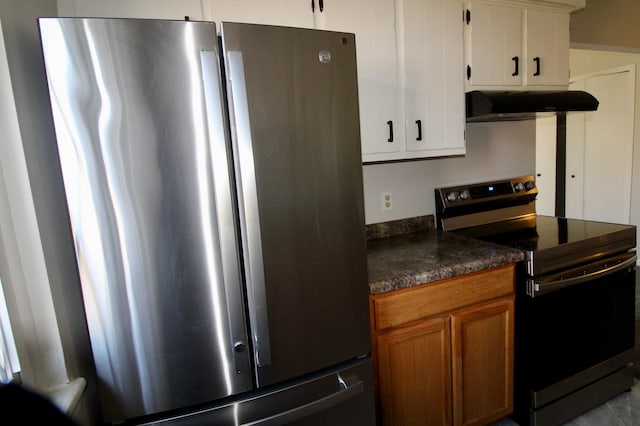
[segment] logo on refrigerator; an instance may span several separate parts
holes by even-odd
[[[318,56],[321,63],[329,63],[331,60],[331,55],[328,51],[324,50],[323,50],[321,51],[320,51]]]

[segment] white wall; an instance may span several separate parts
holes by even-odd
[[[528,175],[533,175],[535,171],[535,120],[514,122],[470,123],[466,127],[467,152],[466,156],[409,162],[368,165],[364,165],[364,186],[366,223],[370,224],[431,214],[435,214],[434,195],[434,188],[443,186]],[[381,192],[392,192],[392,208],[389,212],[382,209]]]

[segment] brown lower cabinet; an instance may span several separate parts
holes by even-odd
[[[513,264],[498,268],[376,295],[370,296],[373,352],[375,370],[378,423],[384,425],[484,425],[512,414],[513,404],[514,281],[515,268]]]

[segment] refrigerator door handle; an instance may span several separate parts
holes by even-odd
[[[258,367],[264,367],[271,364],[271,354],[267,304],[258,201],[251,129],[249,118],[249,111],[246,87],[243,56],[242,52],[229,50],[226,54],[228,87],[231,91],[230,110],[234,112],[230,116],[231,126],[236,138],[232,138],[235,150],[239,156],[235,160],[239,198],[238,203],[243,245],[244,260],[249,314],[256,362]]]
[[[236,373],[250,373],[249,355],[244,349],[247,344],[247,337],[240,271],[240,263],[235,228],[233,204],[233,197],[231,191],[231,178],[228,173],[229,167],[228,161],[230,153],[228,152],[224,120],[223,93],[220,80],[220,64],[217,52],[213,51],[200,51],[202,71],[210,149],[209,153],[212,167],[215,203],[219,232],[218,238],[220,246],[221,266],[224,282],[224,294],[225,301],[219,299],[217,311],[223,313],[225,302],[229,325],[230,341],[226,342],[228,352],[234,359]],[[211,241],[211,247],[216,242]]]
[[[328,395],[319,398],[306,404],[273,415],[262,419],[241,424],[244,426],[272,426],[286,424],[309,416],[327,409],[352,398],[360,394],[364,391],[364,385],[362,381],[356,378],[353,382],[349,384],[342,378],[340,374],[337,374],[337,380],[340,386],[340,389]]]

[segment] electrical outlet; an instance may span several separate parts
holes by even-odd
[[[388,211],[392,210],[392,193],[390,192],[382,192],[381,195],[381,201],[382,211]]]

